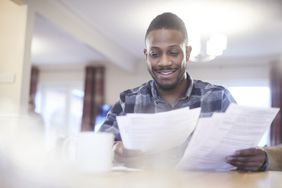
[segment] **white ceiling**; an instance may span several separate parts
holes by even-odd
[[[35,21],[34,34],[32,40],[32,61],[34,64],[47,65],[72,64],[80,63],[85,64],[95,61],[101,62],[106,59],[98,52],[97,52],[92,48],[73,37],[66,32],[62,31],[60,28],[53,24],[45,18],[37,14]]]
[[[208,33],[219,32],[227,34],[228,39],[228,46],[221,58],[226,60],[239,58],[258,59],[264,57],[274,58],[282,54],[282,5],[281,1],[265,0],[251,0],[237,1],[233,0],[225,1],[204,0],[192,1],[176,0],[172,1],[166,0],[145,0],[141,1],[135,0],[78,0],[58,0],[57,3],[82,21],[95,31],[99,33],[108,40],[110,44],[118,46],[123,53],[137,60],[143,58],[144,39],[144,35],[148,25],[153,18],[160,13],[169,11],[177,14],[184,20],[188,29],[188,36],[191,29],[197,32]],[[86,63],[96,61],[110,61],[100,51],[80,41],[78,37],[76,39],[69,34],[53,24],[45,18],[38,16],[35,23],[34,39],[45,43],[45,49],[33,54],[33,63],[38,64],[46,64],[51,63],[55,64],[66,63]]]

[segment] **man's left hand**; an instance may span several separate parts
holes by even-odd
[[[266,153],[263,149],[259,148],[247,148],[249,149],[237,150],[233,155],[226,157],[226,161],[237,168],[237,170],[242,171],[258,171],[262,170],[262,168],[267,159],[266,158]]]

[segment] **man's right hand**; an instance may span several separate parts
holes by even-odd
[[[180,159],[184,152],[186,147],[186,143],[183,144],[179,146],[164,151],[158,152],[145,153],[139,150],[129,150],[125,148],[122,142],[116,142],[116,143],[113,148],[115,156],[114,159],[115,159],[115,163],[124,165],[128,167],[137,168],[171,168],[171,167],[176,165],[176,164]]]
[[[113,147],[114,153],[114,159],[115,163],[121,164],[126,166],[129,167],[136,167],[134,168],[140,167],[138,168],[142,167],[145,161],[145,156],[142,151],[136,150],[130,150],[126,149],[121,141],[119,141],[115,143]]]

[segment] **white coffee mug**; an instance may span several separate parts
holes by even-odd
[[[112,167],[113,153],[112,147],[114,138],[112,134],[108,133],[80,132],[75,138],[71,140],[69,146],[74,148],[74,156],[73,161],[76,167],[80,170],[84,172],[105,172],[110,171]]]

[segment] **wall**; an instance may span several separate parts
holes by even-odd
[[[28,11],[26,6],[20,6],[9,0],[1,0],[0,3],[0,43],[0,79],[1,77],[0,86],[0,100],[3,108],[3,102],[7,102],[8,99],[14,103],[15,107],[11,109],[11,105],[5,106],[9,108],[4,111],[17,111],[22,103],[23,99],[23,94],[22,90],[23,78],[25,74],[24,70],[25,52],[25,48]]]
[[[119,98],[119,93],[123,91],[132,88],[134,88],[144,83],[151,78],[148,72],[147,73],[146,63],[143,61],[141,61],[136,64],[136,67],[134,71],[130,73],[123,70],[115,66],[111,65],[107,65],[105,82],[106,88],[105,86],[106,99],[107,103],[112,104],[114,104]]]
[[[69,68],[61,69],[40,69],[39,86],[41,85],[58,84],[62,84],[64,85],[73,83],[74,84],[79,84],[83,86],[84,82],[84,70],[81,66],[80,68],[74,69],[67,69]]]
[[[247,64],[247,62],[245,63],[221,65],[211,65],[193,66],[195,65],[188,66],[188,71],[194,79],[198,79],[225,86],[225,87],[234,86],[269,86],[270,64],[257,62],[259,63]]]

